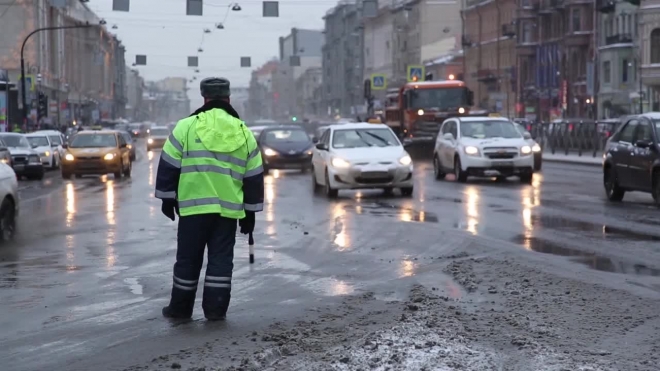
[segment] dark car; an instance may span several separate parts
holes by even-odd
[[[11,155],[11,161],[13,169],[19,178],[23,176],[32,179],[41,180],[44,176],[45,171],[41,159],[39,155],[32,147],[24,134],[16,133],[0,133],[0,138],[6,145]]]
[[[132,138],[137,138],[143,136],[142,131],[142,124],[138,123],[132,123],[134,124],[129,124],[128,129],[129,133],[134,137]]]
[[[603,168],[603,177],[606,194],[610,201],[621,201],[627,191],[638,191],[651,193],[656,203],[660,208],[660,113],[648,113],[640,115],[629,117],[625,121],[608,141],[604,155]]]
[[[127,148],[129,148],[130,152],[130,160],[135,162],[136,158],[136,146],[134,141],[130,133],[126,131],[120,131],[120,133],[126,142],[127,144]]]
[[[299,169],[303,172],[311,168],[312,149],[314,145],[311,139],[304,129],[298,126],[277,126],[263,129],[259,135],[258,142],[263,159],[263,163],[264,173],[267,174],[270,169]]]

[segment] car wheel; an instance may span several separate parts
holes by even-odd
[[[16,227],[15,208],[14,202],[11,199],[5,198],[2,203],[0,207],[0,241],[5,242],[12,240],[14,236]]]
[[[436,180],[440,180],[444,179],[446,175],[443,171],[439,160],[437,156],[438,155],[434,156],[433,164],[434,168],[434,175]]]
[[[609,201],[618,202],[622,200],[625,194],[625,190],[624,190],[619,186],[617,176],[615,171],[610,167],[605,169],[604,174],[604,185],[607,197]]]
[[[53,169],[54,170],[59,168],[59,164],[57,160],[57,157],[53,156],[53,159],[51,169]]]
[[[315,194],[318,191],[319,187],[316,176],[315,169],[312,167],[311,171],[312,175],[312,189]]]
[[[63,179],[70,179],[72,176],[72,174],[67,172],[62,172],[61,175]]]
[[[467,181],[467,173],[462,170],[462,167],[461,162],[459,157],[457,156],[454,161],[454,173],[456,180],[457,181],[463,183]]]
[[[269,175],[269,173],[270,169],[265,165],[263,165],[263,174],[265,175]]]
[[[413,195],[414,188],[412,187],[403,187],[405,188],[401,188],[401,192],[402,196],[409,197]]]
[[[520,174],[520,181],[525,184],[532,184],[533,178],[533,173],[531,172],[526,173]]]
[[[540,159],[534,161],[534,171],[536,172],[540,172],[542,168],[542,160]]]
[[[338,195],[338,190],[332,188],[329,179],[329,175],[326,169],[325,176],[325,192],[327,197],[330,198],[336,198]]]
[[[128,165],[124,172],[124,176],[129,177],[131,177],[132,167],[132,163],[133,162],[129,161]]]
[[[114,177],[115,179],[119,179],[121,178],[124,171],[124,168],[123,163],[122,163],[118,172],[114,172]]]
[[[653,198],[655,202],[656,206],[660,207],[660,170],[654,170],[653,174],[652,193]]]

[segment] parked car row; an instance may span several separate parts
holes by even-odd
[[[60,167],[65,151],[63,147],[65,140],[63,134],[57,131],[39,131],[27,134],[11,133],[0,133],[0,157],[1,161],[11,166],[18,178],[24,177],[39,180],[43,178],[46,168],[57,169]],[[9,159],[5,153],[5,149],[9,154]]]

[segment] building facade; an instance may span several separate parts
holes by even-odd
[[[598,113],[599,118],[619,117],[626,114],[639,113],[640,94],[639,79],[640,74],[636,71],[639,59],[639,50],[637,41],[639,34],[637,7],[627,2],[619,2],[615,3],[609,3],[605,6],[600,5],[599,29],[598,38],[599,44],[598,55],[599,65]]]
[[[318,92],[322,85],[322,67],[311,67],[301,74],[296,81],[296,102],[297,108],[296,110],[302,119],[315,119],[326,116],[323,111],[321,102],[318,98]]]
[[[517,12],[517,49],[519,72],[517,115],[545,121],[559,118],[584,117],[593,117],[597,115],[595,102],[598,89],[598,66],[595,59],[597,54],[596,31],[594,27],[599,17],[592,0],[520,0]]]
[[[335,7],[329,10],[323,18],[325,23],[325,41],[322,52],[323,56],[322,63],[323,73],[322,78],[324,82],[323,101],[327,116],[353,117],[366,109],[363,88],[363,46],[362,17],[356,0],[341,0]]]
[[[20,77],[20,51],[24,38],[36,28],[70,26],[83,24],[98,25],[87,28],[47,31],[34,34],[26,44],[24,57],[26,62],[26,80],[28,84],[26,94],[31,121],[36,121],[36,101],[37,91],[47,96],[49,109],[43,119],[54,125],[79,121],[87,123],[103,118],[110,118],[123,103],[114,101],[122,95],[115,95],[114,86],[123,84],[117,80],[118,64],[115,60],[117,41],[100,23],[101,19],[92,12],[84,3],[70,0],[64,8],[54,7],[52,1],[42,0],[11,2],[0,5],[0,12],[3,16],[0,26],[0,68],[8,71],[10,81],[18,82]]]
[[[392,6],[391,1],[378,1],[378,12],[375,17],[363,19],[363,43],[364,67],[362,80],[370,79],[373,74],[385,75],[386,85],[384,89],[372,89],[372,94],[376,102],[376,106],[379,106],[379,102],[383,102],[385,98],[387,86],[394,80],[393,67],[393,45],[392,41],[394,33]]]
[[[125,94],[127,102],[125,108],[126,113],[126,118],[132,121],[139,122],[146,120],[146,113],[143,111],[142,98],[144,86],[144,79],[140,76],[139,71],[126,66],[125,69],[126,82],[125,84],[126,92]]]
[[[252,72],[248,93],[249,97],[248,99],[246,117],[248,120],[267,119],[272,119],[276,116],[274,108],[277,104],[279,99],[279,94],[273,90],[273,81],[278,71],[279,60],[275,59],[266,63],[262,66]]]
[[[640,36],[642,60],[641,70],[641,74],[643,89],[642,99],[644,103],[643,107],[645,110],[660,111],[660,0],[642,0],[639,8],[640,28]]]
[[[517,4],[515,0],[466,0],[462,15],[464,22],[464,31],[462,41],[464,52],[465,64],[464,79],[469,88],[474,91],[475,99],[475,106],[511,117],[515,115],[517,97],[516,93],[517,77],[516,50],[516,34],[515,25]]]
[[[279,59],[278,70],[274,77],[273,84],[274,92],[278,93],[278,98],[274,106],[274,117],[286,120],[299,116],[303,113],[297,103],[296,98],[298,94],[296,90],[296,81],[307,69],[321,67],[322,61],[322,55],[323,33],[319,30],[309,30],[293,28],[290,34],[279,39]]]

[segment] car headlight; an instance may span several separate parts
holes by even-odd
[[[532,152],[532,148],[529,146],[522,146],[520,150],[521,154],[526,155],[530,154]]]
[[[541,147],[537,144],[534,144],[532,147],[532,151],[535,152],[539,152],[541,151]]]
[[[69,153],[68,152],[65,156],[65,160],[68,161],[73,161],[75,159],[73,155]]]
[[[464,152],[468,155],[475,156],[479,154],[479,150],[477,147],[473,146],[467,146],[464,148]]]
[[[104,156],[104,160],[111,160],[115,158],[115,154],[113,153],[109,153]]]
[[[343,159],[339,158],[333,158],[331,162],[332,166],[338,168],[346,168],[350,167],[350,163],[347,161]]]
[[[154,143],[153,142],[153,139],[151,138],[149,138],[147,142],[150,144]]]
[[[4,163],[5,164],[9,164],[9,159],[5,158],[1,159],[0,158],[0,162]]]
[[[276,156],[278,153],[275,151],[269,148],[265,148],[263,152],[265,156],[272,157],[272,156]]]
[[[412,160],[410,156],[409,155],[405,155],[399,159],[399,163],[402,165],[406,166],[411,164],[412,162]]]
[[[458,113],[461,114],[465,113],[465,109],[462,107],[461,106],[458,110]]]
[[[311,147],[305,151],[306,155],[311,156],[313,155],[313,148],[315,147]]]
[[[42,155],[46,157],[50,156],[50,152],[49,151],[45,151]]]
[[[40,164],[41,162],[40,157],[37,155],[30,155],[28,159],[29,163],[36,163]]]
[[[127,148],[130,149],[132,149],[132,145],[131,144],[127,144]]]

